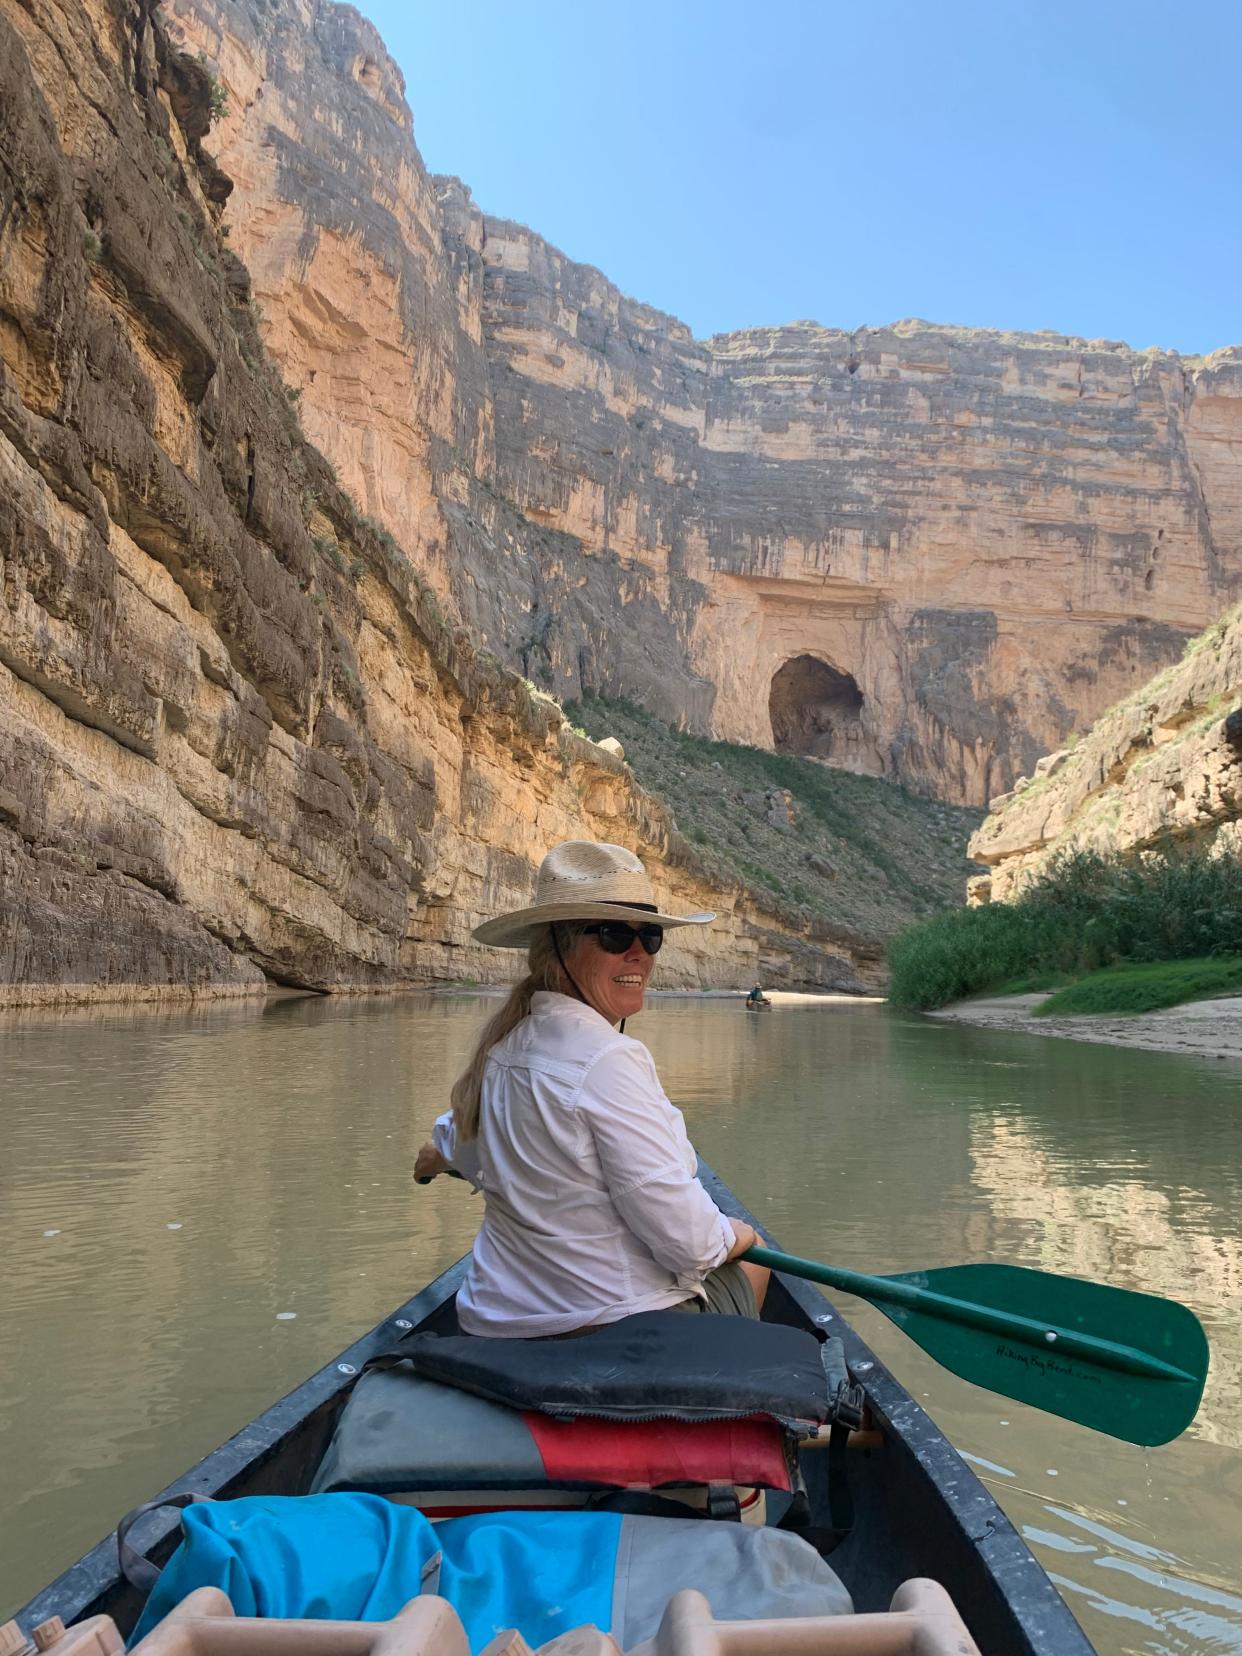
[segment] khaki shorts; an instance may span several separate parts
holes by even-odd
[[[760,1314],[749,1277],[737,1262],[729,1262],[709,1271],[702,1284],[707,1300],[694,1296],[680,1302],[669,1309],[691,1313],[709,1313],[742,1316],[758,1320]]]
[[[742,1316],[759,1321],[760,1313],[749,1278],[735,1261],[716,1268],[708,1273],[702,1284],[707,1300],[694,1295],[666,1309],[673,1311],[693,1313],[707,1313]],[[550,1340],[572,1340],[607,1324],[596,1324],[589,1327],[558,1334],[535,1337]]]

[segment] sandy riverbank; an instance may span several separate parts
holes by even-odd
[[[928,1015],[986,1027],[1151,1050],[1157,1050],[1242,1062],[1242,995],[1193,1002],[1153,1012],[1127,1016],[1093,1015],[1042,1018],[1033,1016],[1033,1010],[1049,998],[1048,994],[1028,994],[960,1002]]]

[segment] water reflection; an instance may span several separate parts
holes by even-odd
[[[1056,1272],[1094,1278],[1186,1301],[1205,1321],[1214,1355],[1204,1402],[1192,1434],[1242,1448],[1242,1238],[1236,1226],[1242,1211],[1242,1174],[1236,1161],[1238,1078],[1237,1067],[1161,1054],[1119,1054],[1117,1050],[1025,1036],[1026,1056],[1006,1058],[1011,1074],[998,1080],[990,1098],[978,1093],[993,1048],[985,1031],[973,1031],[938,1064],[918,1066],[921,1098],[939,1112],[953,1107],[970,1087],[970,1182],[980,1202],[968,1238],[977,1257],[1001,1257],[1000,1248],[1021,1248],[1021,1262]]]
[[[476,1212],[459,1185],[414,1189],[408,1170],[490,1001],[416,996],[355,1003],[300,999],[196,1011],[11,1018],[0,1024],[0,1240],[7,1264],[0,1292],[0,1457],[6,1470],[0,1556],[0,1609],[21,1599],[144,1498],[380,1317],[468,1245]],[[1242,1610],[1236,1585],[1242,1462],[1239,1426],[1242,1281],[1237,1067],[896,1017],[875,1006],[790,1007],[747,1018],[735,1002],[666,1000],[635,1022],[701,1148],[789,1249],[874,1272],[994,1258],[1151,1289],[1188,1301],[1208,1321],[1214,1362],[1203,1414],[1190,1434],[1160,1451],[1136,1450],[981,1392],[939,1370],[869,1306],[847,1305],[861,1329],[968,1454],[1057,1577],[1102,1652],[1242,1652]]]

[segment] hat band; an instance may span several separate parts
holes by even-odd
[[[655,913],[659,913],[658,904],[623,900],[615,900],[603,899],[602,903],[608,906],[617,906],[640,911]]]

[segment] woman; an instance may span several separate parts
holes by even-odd
[[[644,993],[666,928],[710,923],[713,913],[671,917],[659,911],[640,860],[620,846],[571,840],[550,850],[540,869],[534,906],[488,921],[473,933],[478,942],[528,949],[529,971],[484,1029],[470,1063],[451,1091],[452,1105],[418,1155],[414,1177],[423,1181],[453,1167],[483,1192],[486,1210],[456,1307],[462,1331],[475,1335],[540,1337],[563,1335],[642,1311],[672,1308],[758,1316],[769,1275],[765,1269],[737,1261],[759,1239],[750,1225],[723,1215],[696,1178],[697,1159],[680,1114],[665,1097],[647,1048],[624,1034],[625,1019],[641,1011]]]

